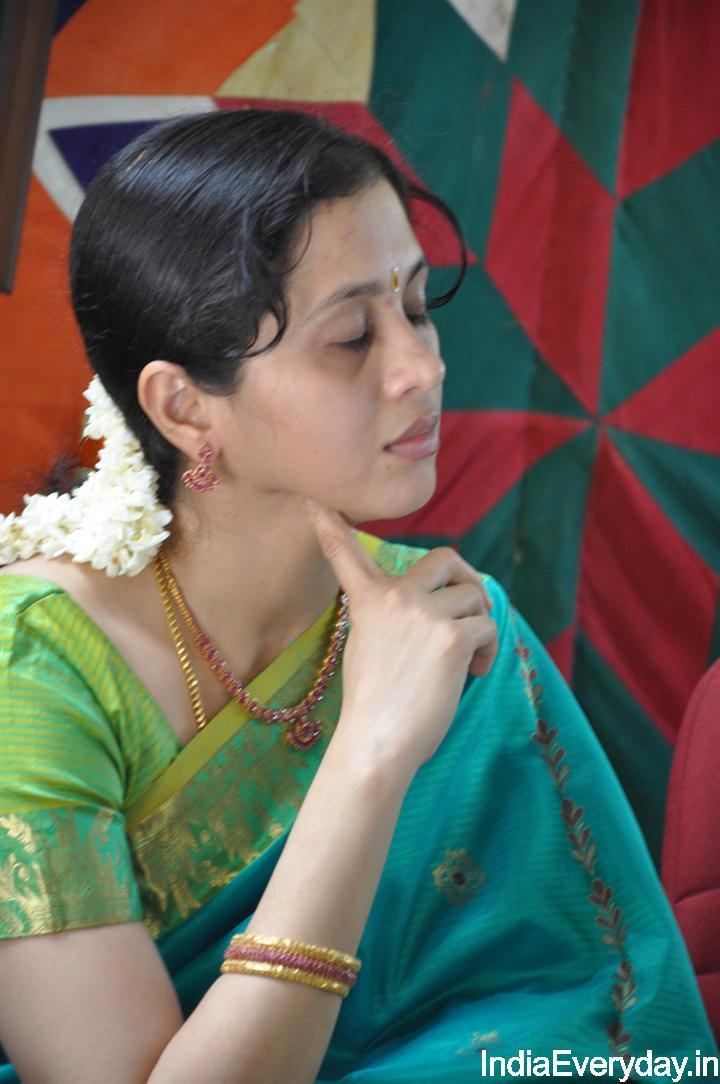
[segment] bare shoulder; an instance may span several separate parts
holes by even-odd
[[[80,566],[70,558],[62,556],[57,558],[34,557],[23,560],[18,560],[0,568],[0,576],[26,576],[42,579],[59,585],[70,593],[72,588],[80,585],[88,579],[86,566]]]

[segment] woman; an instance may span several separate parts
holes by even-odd
[[[3,578],[7,714],[3,814],[6,861],[3,1042],[23,1081],[130,1082],[476,1081],[490,1056],[550,1056],[553,1049],[620,1060],[647,1052],[683,1058],[715,1050],[687,956],[626,801],[591,730],[557,671],[501,589],[448,549],[427,551],[386,543],[349,525],[409,513],[433,495],[444,370],[424,291],[428,270],[409,221],[411,191],[384,154],[303,114],[248,110],[175,120],[148,131],[115,157],[93,183],[74,229],[72,298],[94,370],[87,433],[106,439],[98,470],[70,495],[32,498],[23,517],[5,522],[9,565]]]

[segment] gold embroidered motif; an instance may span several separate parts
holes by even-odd
[[[458,850],[446,850],[443,862],[433,869],[433,878],[436,888],[443,893],[451,904],[461,904],[467,902],[486,883],[486,876],[474,862],[465,848]]]
[[[132,880],[127,842],[122,829],[122,817],[110,810],[63,809],[40,810],[23,816],[12,814],[0,817],[3,862],[0,871],[0,897],[3,903],[1,927],[3,936],[10,937],[48,933],[87,926],[130,921],[141,917],[138,897]]]
[[[325,737],[317,747],[300,755],[288,749],[278,728],[255,721],[234,735],[203,769],[180,790],[128,831],[139,887],[145,911],[145,924],[155,939],[175,928],[261,856],[292,824],[339,716],[341,689],[337,676],[329,685],[317,716],[324,724]],[[307,672],[312,672],[316,659],[311,659],[278,693],[272,704],[281,708],[300,699],[307,686]]]
[[[2,826],[9,838],[16,841],[29,853],[36,853],[37,849],[32,830],[28,822],[23,818],[19,816],[11,814],[1,818]]]

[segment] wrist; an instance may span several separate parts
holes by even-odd
[[[393,752],[390,744],[370,737],[364,720],[356,712],[343,709],[322,763],[329,759],[351,786],[354,781],[359,787],[365,787],[376,797],[385,796],[403,798],[415,774],[415,770]],[[374,730],[378,730],[376,717]]]

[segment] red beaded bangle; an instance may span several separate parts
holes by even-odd
[[[335,993],[345,998],[357,980],[361,964],[356,957],[335,950],[290,939],[245,933],[234,936],[225,952],[221,972],[226,973],[244,973],[259,974],[298,982]]]

